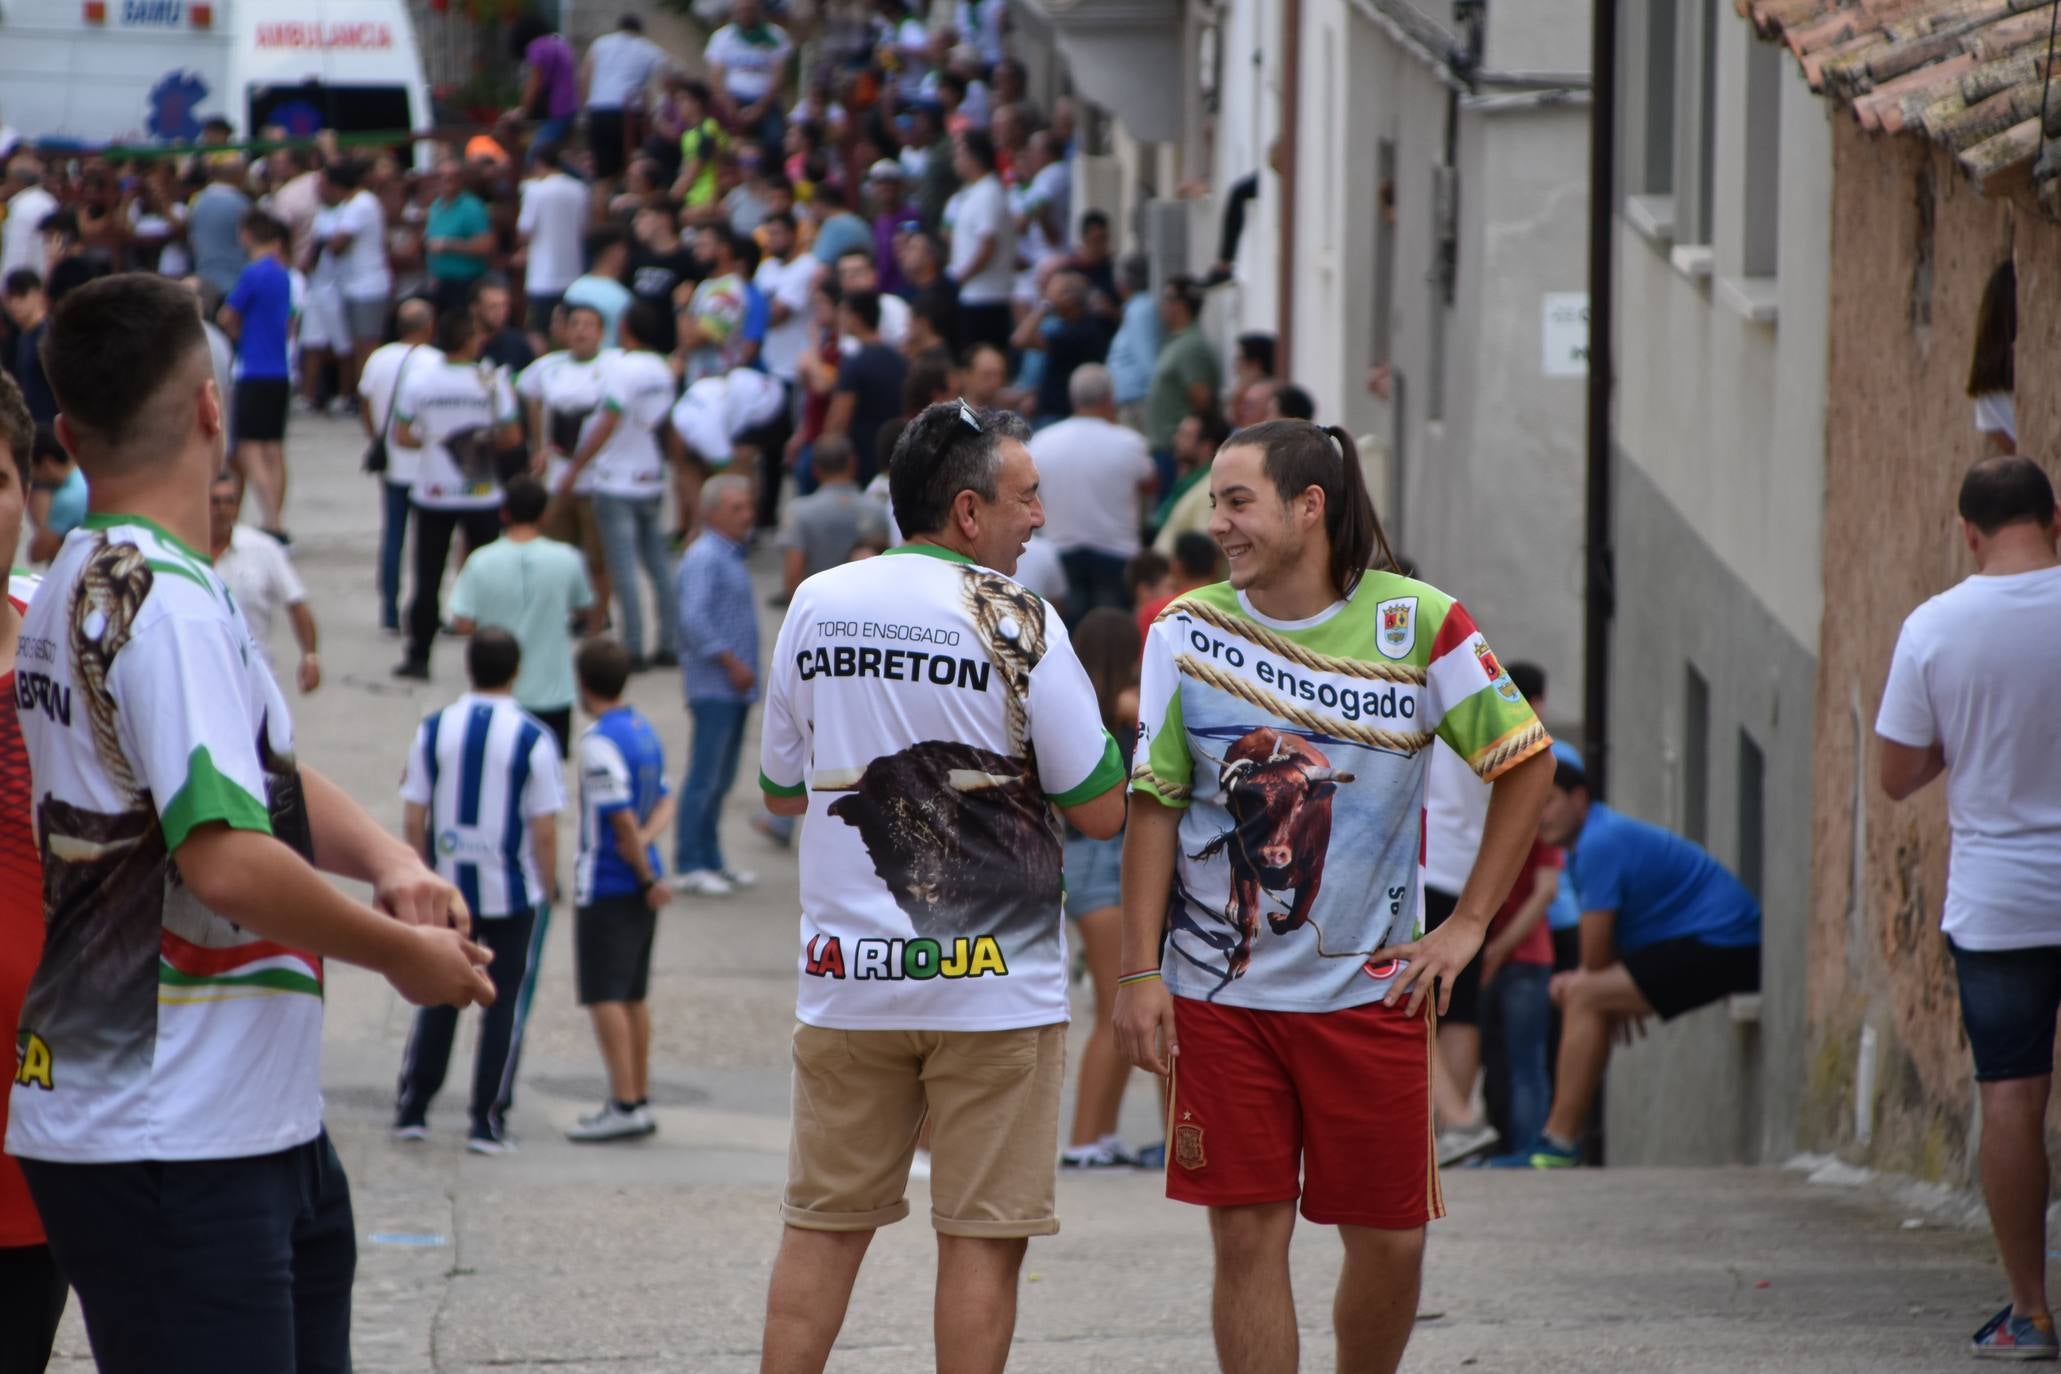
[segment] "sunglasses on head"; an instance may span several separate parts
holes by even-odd
[[[962,397],[958,399],[960,420],[976,433],[983,433],[983,427],[976,413]]]

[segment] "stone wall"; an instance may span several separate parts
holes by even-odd
[[[2061,232],[2028,199],[1984,199],[1943,154],[1919,139],[1872,137],[1843,112],[1835,116],[1833,237],[1823,547],[1823,613],[1818,682],[1806,1076],[1800,1138],[1885,1168],[1958,1185],[1972,1178],[1973,1084],[1949,953],[1938,927],[1948,848],[1943,788],[1937,784],[1901,805],[1879,793],[1872,723],[1901,620],[1914,606],[1972,571],[1952,512],[1961,474],[1984,449],[1963,392],[1978,302],[1991,269],[2008,254],[2017,262],[2021,324],[2016,357],[2021,451],[2052,455],[2061,418],[2051,382],[2061,364],[2061,320],[2038,306],[2061,290]]]

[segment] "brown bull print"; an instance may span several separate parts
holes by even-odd
[[[1201,861],[1227,851],[1231,867],[1231,900],[1228,914],[1238,934],[1228,956],[1227,980],[1241,977],[1249,964],[1261,909],[1261,890],[1295,893],[1287,912],[1267,916],[1272,932],[1283,935],[1304,925],[1320,891],[1331,829],[1331,796],[1339,783],[1353,782],[1353,774],[1332,769],[1326,756],[1301,737],[1268,728],[1247,733],[1228,750],[1219,769],[1219,785],[1233,825],[1191,857]]]

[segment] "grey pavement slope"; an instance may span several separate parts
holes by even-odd
[[[661,920],[652,988],[656,1138],[620,1146],[572,1146],[561,1130],[601,1098],[604,1078],[573,992],[568,913],[556,912],[537,985],[513,1121],[521,1152],[486,1160],[461,1149],[472,1030],[469,1017],[428,1142],[404,1147],[384,1135],[409,1009],[376,977],[331,966],[324,1075],[330,1127],[353,1179],[361,1247],[355,1324],[356,1367],[366,1374],[540,1369],[572,1374],[753,1370],[764,1288],[780,1229],[775,1210],[786,1165],[787,1067],[794,979],[796,859],[748,829],[757,801],[750,753],[721,828],[732,864],[760,871],[758,888],[725,901],[678,899]],[[1422,1320],[1404,1367],[1410,1370],[1928,1371],[1959,1366],[1966,1334],[2002,1299],[1987,1239],[1963,1230],[1903,1227],[1901,1214],[1873,1195],[1814,1187],[1792,1172],[1706,1170],[1446,1175],[1450,1217],[1432,1229]],[[1153,1176],[1061,1177],[1062,1234],[1031,1245],[1013,1369],[1031,1374],[1209,1369],[1207,1222],[1200,1211],[1165,1201]],[[405,743],[418,718],[462,689],[460,645],[437,645],[434,684],[396,684],[386,675],[399,647],[374,631],[375,489],[357,468],[356,427],[296,418],[291,438],[293,550],[322,626],[327,684],[295,702],[301,753],[391,824]],[[845,1374],[897,1374],[929,1368],[933,1256],[922,1184],[913,1184],[914,1218],[881,1234],[868,1258],[832,1370]],[[1327,1314],[1340,1256],[1335,1236],[1304,1226],[1294,1248],[1307,1369],[1331,1369]],[[632,696],[660,728],[677,768],[688,734],[675,676],[657,672],[636,679]],[[1133,1082],[1124,1122],[1128,1140],[1156,1139],[1154,1093],[1142,1078]],[[54,1368],[91,1367],[75,1307]],[[763,549],[753,559],[763,590],[772,566]],[[569,866],[574,827],[568,815],[560,844]]]

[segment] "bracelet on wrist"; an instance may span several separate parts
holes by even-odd
[[[1161,969],[1156,969],[1142,970],[1120,976],[1117,982],[1119,988],[1146,981],[1162,979]]]

